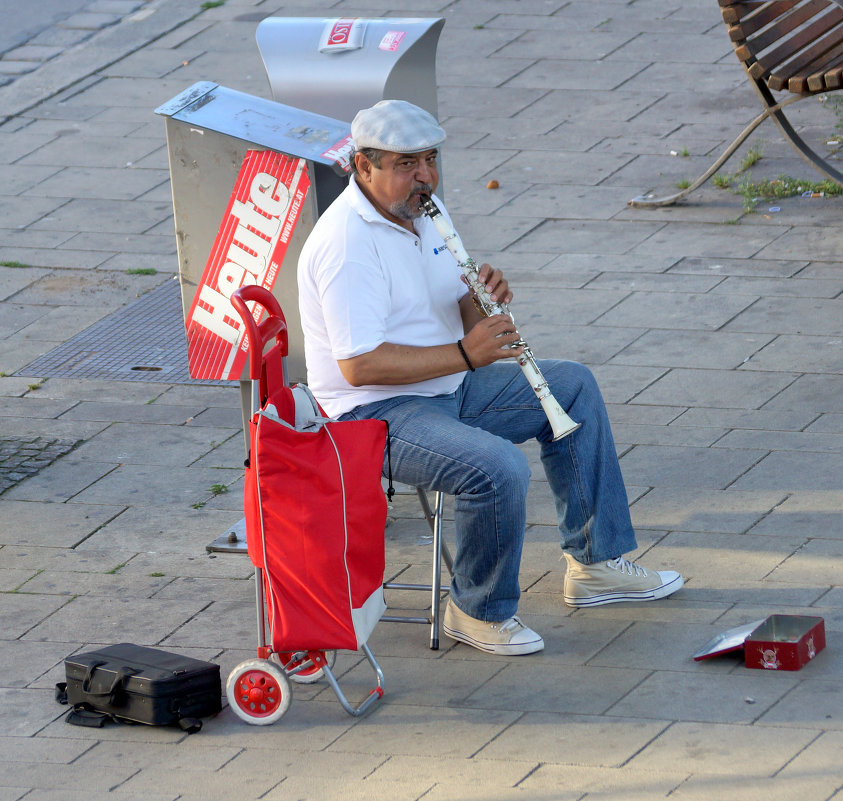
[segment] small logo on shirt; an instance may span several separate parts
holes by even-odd
[[[440,253],[447,252],[447,246],[443,246],[439,248],[433,247],[433,251],[435,255],[439,255]]]

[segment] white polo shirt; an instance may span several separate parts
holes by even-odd
[[[352,176],[349,185],[317,221],[302,250],[298,265],[299,306],[304,335],[308,385],[329,416],[335,417],[363,404],[400,395],[431,396],[453,392],[461,384],[465,371],[412,384],[352,386],[344,379],[336,361],[370,352],[385,342],[418,346],[431,346],[457,342],[464,334],[458,302],[467,290],[454,257],[450,254],[431,220],[425,215],[415,220],[415,234],[384,218],[365,197]],[[437,197],[436,205],[446,213]]]

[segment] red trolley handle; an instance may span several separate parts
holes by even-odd
[[[288,334],[286,321],[279,302],[267,289],[257,285],[247,285],[239,288],[233,292],[230,299],[232,304],[244,323],[249,341],[249,374],[252,381],[261,379],[263,354],[266,343],[274,337],[281,349],[280,355],[285,358],[288,354]],[[254,301],[260,305],[268,312],[268,316],[258,324],[247,305],[247,301]]]

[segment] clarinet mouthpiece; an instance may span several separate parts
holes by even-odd
[[[429,195],[420,195],[421,207],[425,213],[432,217],[440,214],[442,214]]]

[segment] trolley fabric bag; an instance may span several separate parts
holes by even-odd
[[[244,501],[248,551],[253,563],[263,570],[267,613],[274,651],[345,649],[357,650],[368,638],[386,608],[383,595],[384,539],[387,504],[381,480],[388,425],[382,420],[332,421],[324,417],[307,387],[281,388],[265,407],[254,415],[250,424],[250,456],[246,470]],[[302,405],[312,413],[302,415]]]
[[[123,643],[65,658],[66,686],[58,685],[57,699],[73,707],[67,721],[78,725],[101,726],[108,718],[154,725],[178,724],[190,733],[202,727],[199,718],[217,714],[221,708],[220,665],[154,648],[128,643]]]

